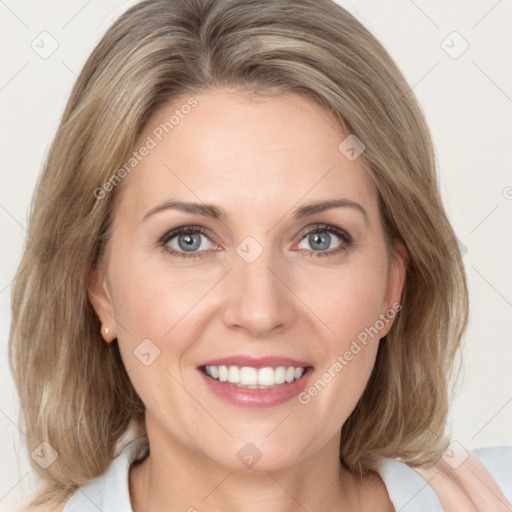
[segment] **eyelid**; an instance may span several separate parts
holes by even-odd
[[[334,225],[325,223],[314,223],[307,226],[301,230],[297,236],[301,236],[303,240],[303,238],[307,235],[314,232],[319,232],[326,231],[331,232],[335,234],[348,240],[352,241],[352,236],[344,229],[338,227]]]
[[[178,235],[186,233],[187,231],[198,232],[205,235],[209,238],[213,238],[209,229],[205,228],[200,225],[186,224],[188,225],[182,225],[172,229],[166,232],[158,241],[162,243],[167,243],[171,239]]]

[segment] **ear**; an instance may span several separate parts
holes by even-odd
[[[106,279],[98,267],[95,267],[89,279],[87,290],[89,299],[101,323],[101,335],[108,344],[116,338],[116,327],[112,302],[109,292]]]
[[[389,267],[385,299],[383,303],[384,310],[383,314],[387,319],[383,328],[380,332],[380,338],[386,336],[389,332],[393,324],[399,310],[401,309],[400,302],[401,297],[406,275],[408,258],[408,252],[403,242],[399,240],[395,240],[393,244],[392,257]]]

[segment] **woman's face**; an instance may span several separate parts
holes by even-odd
[[[213,91],[175,101],[152,117],[136,149],[140,158],[122,183],[107,255],[105,275],[91,282],[90,296],[104,327],[110,328],[107,343],[116,337],[128,373],[145,406],[150,442],[170,443],[230,468],[253,467],[264,470],[288,466],[327,448],[332,451],[339,441],[340,429],[360,398],[374,364],[380,338],[388,332],[396,315],[405,271],[399,257],[389,258],[378,210],[377,191],[362,163],[329,113],[298,95],[252,100],[227,91]],[[335,201],[338,206],[325,208],[321,205]],[[188,211],[175,205],[188,204]]]

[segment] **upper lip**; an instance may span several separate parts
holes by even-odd
[[[277,367],[281,366],[288,367],[308,367],[312,366],[311,363],[287,357],[273,356],[267,356],[257,357],[249,355],[236,355],[227,357],[209,360],[197,366],[200,367],[207,366],[227,366],[250,367],[256,368],[273,367]]]

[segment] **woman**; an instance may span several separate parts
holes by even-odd
[[[503,489],[493,478],[508,476],[492,461],[511,460],[510,451],[482,455],[482,461],[444,436],[448,406],[448,381],[467,319],[467,292],[461,257],[438,192],[432,144],[424,118],[402,75],[381,45],[349,13],[331,1],[153,0],[134,5],[110,28],[91,55],[77,81],[52,146],[35,197],[27,245],[13,293],[12,361],[35,467],[46,484],[32,504],[63,511],[255,510],[265,506],[270,510],[510,510]]]

